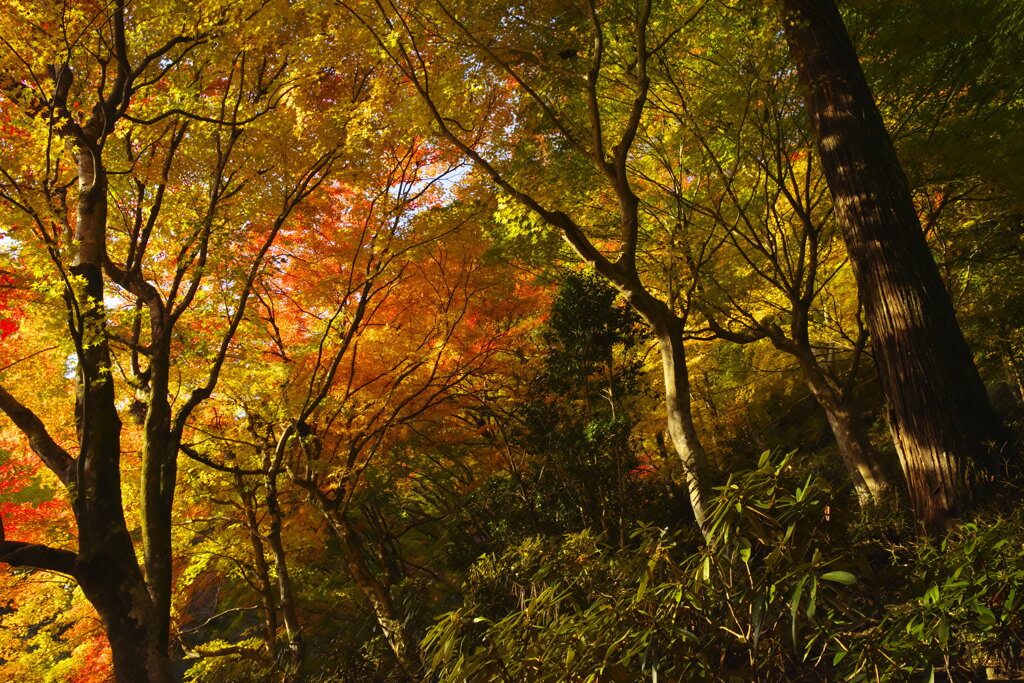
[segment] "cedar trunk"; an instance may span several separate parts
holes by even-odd
[[[941,532],[971,505],[973,476],[1002,432],[954,315],[953,308],[923,234],[902,169],[834,0],[782,0],[786,37],[802,83],[823,166],[865,310],[877,368],[887,404],[890,427],[918,519],[929,532]]]

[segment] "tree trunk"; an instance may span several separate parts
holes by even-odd
[[[923,234],[900,164],[834,0],[782,0],[786,38],[802,83],[824,170],[865,310],[875,359],[888,409],[889,424],[918,519],[929,532],[942,532],[971,505],[974,472],[987,458],[990,444],[999,440],[1002,432],[954,315],[952,306]]]
[[[174,681],[166,646],[155,627],[157,614],[136,561],[130,538],[125,530],[111,526],[106,548],[87,559],[81,558],[76,564],[76,577],[86,597],[99,613],[111,647],[115,682],[120,683],[170,683]]]
[[[784,339],[779,328],[769,329],[769,338],[778,349],[791,354],[796,358],[806,383],[815,399],[825,412],[840,454],[855,490],[860,506],[864,508],[870,505],[883,505],[892,503],[894,492],[878,460],[856,412],[856,408],[848,395],[830,381],[816,359],[807,337],[806,316],[795,316],[793,340]]]
[[[406,674],[413,677],[417,676],[421,666],[414,646],[407,637],[403,622],[391,598],[389,589],[373,575],[366,562],[362,546],[346,520],[332,525],[343,544],[350,572],[370,602],[386,640]]]
[[[160,683],[172,680],[165,638],[161,637],[158,612],[148,593],[136,557],[123,512],[120,472],[121,424],[116,407],[108,339],[106,333],[102,266],[106,255],[105,244],[107,205],[105,170],[94,147],[84,145],[79,148],[79,197],[75,233],[78,249],[72,271],[84,279],[84,287],[76,294],[78,319],[76,343],[79,363],[76,398],[76,413],[80,453],[76,462],[77,476],[70,493],[79,534],[79,548],[74,574],[84,593],[100,614],[112,649],[115,679],[120,682]]]
[[[369,602],[385,640],[395,656],[399,665],[409,680],[418,680],[422,667],[415,642],[409,637],[404,622],[391,597],[389,587],[379,580],[374,575],[367,562],[362,544],[348,520],[337,510],[324,510],[332,529],[342,545],[350,574]]]
[[[160,638],[168,648],[172,585],[172,510],[175,491],[179,440],[171,429],[171,409],[169,401],[170,348],[169,335],[159,320],[153,319],[153,341],[149,367],[150,380],[149,405],[145,420],[141,475],[143,557],[147,584],[160,620]]]
[[[685,349],[683,342],[684,322],[667,304],[650,293],[641,283],[635,269],[612,264],[603,259],[595,261],[594,268],[622,293],[630,305],[644,320],[655,334],[661,355],[665,388],[665,400],[668,432],[683,466],[690,501],[698,527],[705,534],[706,503],[710,490],[707,484],[708,464],[707,455],[697,433],[693,418],[689,378]]]
[[[688,371],[683,340],[683,322],[665,306],[640,310],[654,331],[662,358],[668,431],[682,464],[689,498],[698,527],[705,534],[706,502],[710,493],[707,480],[708,465],[706,453],[699,439],[693,420]]]
[[[277,606],[268,564],[266,558],[256,510],[255,494],[246,489],[242,475],[236,473],[234,479],[238,489],[252,553],[254,569],[263,606],[264,616],[264,637],[269,661],[276,661],[277,657],[276,635],[277,631]]]
[[[267,510],[270,520],[267,540],[272,550],[277,578],[278,597],[280,602],[289,650],[289,666],[285,680],[290,682],[302,680],[304,674],[305,654],[305,641],[298,618],[292,585],[281,533],[283,515],[279,504],[276,474],[272,468],[266,477]]]
[[[835,402],[819,398],[818,402],[824,409],[838,447],[839,452],[850,475],[861,507],[865,508],[871,505],[883,505],[893,500],[893,492],[886,477],[880,467],[853,407],[848,401]]]
[[[807,377],[808,385],[816,400],[825,412],[840,454],[852,482],[861,507],[865,508],[871,505],[884,505],[892,502],[894,493],[883,470],[880,466],[852,402],[832,387]]]

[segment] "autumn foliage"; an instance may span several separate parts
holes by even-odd
[[[1024,16],[1010,0],[879,3],[868,0],[751,2],[528,2],[211,0],[185,8],[157,0],[2,4],[0,16],[0,679],[72,681],[512,681],[972,679],[1024,673],[1019,432],[1024,421],[1024,274],[1021,265]]]

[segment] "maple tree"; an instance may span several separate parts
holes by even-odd
[[[495,286],[481,282],[468,256],[434,248],[423,264],[411,264],[401,286],[416,292],[408,301],[397,291],[387,292],[391,302],[374,301],[368,293],[361,301],[372,307],[364,320],[351,320],[345,338],[357,337],[351,346],[342,345],[335,350],[333,363],[347,362],[351,369],[335,388],[328,385],[332,377],[308,379],[313,398],[302,405],[293,424],[309,424],[312,435],[291,453],[289,466],[293,480],[309,494],[311,503],[323,514],[343,546],[350,573],[371,602],[389,645],[410,675],[418,671],[415,643],[399,629],[405,618],[397,609],[390,594],[390,579],[375,576],[367,560],[368,552],[352,520],[366,468],[390,451],[400,455],[395,438],[429,421],[435,431],[443,413],[456,409],[467,384],[483,373],[502,348],[505,335],[499,328],[487,329],[478,300]],[[358,361],[358,354],[365,354],[377,362]],[[387,333],[391,330],[402,330],[399,340]],[[462,322],[467,316],[475,321],[472,326]]]
[[[78,0],[60,5],[5,4],[0,16],[0,520],[0,678],[80,680],[479,680],[659,677],[725,679],[976,677],[983,667],[1018,675],[1021,613],[1019,470],[1012,446],[997,454],[991,446],[1024,423],[1019,174],[1014,174],[1024,82],[1018,70],[1024,14],[1006,0],[910,2],[894,9],[874,0],[668,3],[660,0],[502,3],[441,0],[211,2],[186,15],[167,3]],[[924,312],[900,324],[892,311]]]
[[[269,362],[259,385],[232,386],[227,395],[246,425],[241,434],[227,428],[220,419],[203,430],[207,436],[185,447],[188,455],[239,477],[262,474],[262,502],[270,521],[266,541],[271,546],[294,676],[301,672],[303,653],[294,608],[288,608],[287,570],[280,538],[282,517],[277,493],[279,477],[302,489],[316,514],[322,515],[341,545],[341,556],[356,586],[364,593],[391,650],[409,675],[419,670],[414,641],[401,625],[407,621],[392,598],[393,575],[379,575],[358,522],[368,471],[381,467],[381,459],[403,457],[402,444],[428,422],[434,429],[463,402],[469,383],[488,372],[510,337],[507,320],[517,308],[498,299],[511,296],[477,263],[481,253],[467,239],[464,246],[440,246],[441,238],[468,227],[482,210],[470,199],[461,212],[450,207],[442,216],[437,209],[451,166],[420,141],[396,139],[380,147],[371,168],[326,192],[319,207],[307,206],[303,218],[311,227],[285,235],[273,252],[273,268],[263,274],[256,296],[260,301],[247,331],[249,353],[237,358],[231,373],[245,371],[250,382],[254,363]],[[266,642],[272,647],[276,618],[261,541],[252,540],[254,564],[265,607]],[[259,534],[252,498],[241,480],[235,486],[250,534]],[[223,453],[232,453],[232,464],[222,464]]]
[[[656,53],[697,15],[699,5],[688,14],[643,3],[634,9],[599,10],[595,3],[585,3],[582,8],[562,15],[557,6],[544,4],[525,8],[538,14],[515,14],[498,21],[487,7],[479,14],[442,3],[421,7],[344,5],[369,30],[424,103],[441,136],[477,165],[506,195],[554,229],[582,259],[618,288],[653,330],[662,356],[668,429],[682,463],[691,502],[698,525],[703,527],[704,501],[709,491],[707,455],[694,426],[683,333],[689,308],[686,291],[664,295],[641,278],[642,237],[641,204],[630,167],[631,154],[646,113],[651,84],[648,68]],[[459,104],[429,65],[440,59],[432,54],[448,47],[467,50],[465,66],[493,68],[493,82],[514,90],[510,99],[529,126],[540,151],[555,144],[572,153],[572,163],[614,210],[609,215],[580,212],[558,200],[558,180],[549,188],[526,185],[520,174],[537,172],[539,167],[507,168],[499,154],[490,154],[485,143],[489,132],[503,124],[500,91]],[[587,59],[580,59],[580,50],[556,48],[545,29],[568,31],[577,41],[587,34],[592,45]],[[529,48],[523,49],[525,35],[530,39]],[[487,103],[481,110],[474,100]],[[522,148],[518,155],[532,154]]]
[[[295,165],[276,163],[271,172],[260,164],[261,156],[278,154],[283,138],[256,134],[263,124],[279,130],[295,121],[295,109],[281,106],[292,84],[280,58],[267,53],[253,65],[247,49],[226,39],[225,29],[243,8],[210,7],[192,20],[173,20],[159,7],[117,3],[97,11],[85,5],[65,14],[53,9],[6,8],[5,26],[23,22],[33,30],[5,44],[5,60],[13,77],[5,83],[5,109],[25,128],[24,146],[4,170],[4,196],[16,229],[11,235],[22,257],[41,279],[40,298],[64,309],[67,327],[52,323],[75,367],[74,419],[77,454],[60,444],[33,409],[6,389],[0,390],[0,407],[27,437],[34,451],[67,489],[77,526],[77,550],[5,539],[3,561],[73,576],[101,615],[113,649],[115,675],[120,679],[170,680],[168,652],[172,561],[171,524],[179,443],[192,412],[212,394],[267,251],[294,208],[323,182],[336,154],[331,147],[292,156]],[[124,510],[121,483],[123,397],[126,388],[136,394],[132,407],[141,427],[140,497],[144,567],[138,566]],[[208,331],[206,354],[176,354],[180,320],[198,315]],[[195,52],[213,42],[217,58],[195,61]],[[172,376],[184,374],[185,386],[172,386]],[[130,300],[123,314],[111,302]],[[186,92],[193,102],[181,105]]]

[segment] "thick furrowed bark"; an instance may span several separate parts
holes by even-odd
[[[863,303],[879,375],[887,403],[889,423],[916,514],[926,530],[939,533],[972,504],[972,485],[976,470],[986,463],[991,447],[1004,437],[956,319],[948,296],[921,229],[903,172],[834,0],[782,0],[786,37],[802,82],[828,184]]]

